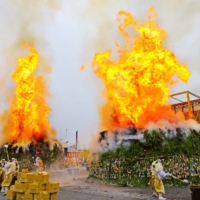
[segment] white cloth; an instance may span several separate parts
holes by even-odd
[[[159,180],[163,179],[164,178],[169,174],[167,173],[166,173],[162,170],[158,171],[157,173]]]
[[[35,166],[38,166],[39,168],[39,162],[40,161],[36,160]]]
[[[153,162],[151,166],[151,171],[152,175],[156,175],[159,171],[163,171],[163,167],[161,162],[158,160],[157,160]]]
[[[16,171],[16,166],[15,162],[10,162],[6,164],[6,175],[10,175],[12,173]]]
[[[4,168],[5,170],[6,168],[6,164],[9,162],[5,161],[2,163],[2,164]]]

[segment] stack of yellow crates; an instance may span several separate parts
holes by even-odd
[[[23,170],[22,172],[18,174],[18,178],[16,182],[15,181],[15,185],[11,186],[10,190],[7,191],[6,195],[6,199],[9,200],[57,200],[57,194],[59,190],[59,183],[57,182],[50,182],[49,179],[49,175],[47,172],[43,172],[32,174],[34,173],[29,173],[28,170]]]

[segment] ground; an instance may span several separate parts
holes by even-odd
[[[107,186],[101,187],[100,188],[98,184],[90,184],[90,185],[86,187],[82,186],[71,186],[61,188],[58,197],[59,200],[63,200],[67,199],[74,200],[109,200],[111,199],[116,200],[157,200],[157,198],[151,197],[151,191],[147,188],[116,188],[112,186]],[[167,188],[165,198],[166,196],[168,200],[190,200],[191,198],[190,192],[188,189],[178,188]]]
[[[106,184],[101,181],[97,181],[93,179],[87,179],[88,173],[82,168],[78,170],[66,170],[50,172],[51,180],[54,181],[58,181],[60,184],[60,190],[58,194],[58,200],[112,200],[110,199],[117,200],[157,200],[157,198],[151,197],[151,190],[148,188],[140,188],[122,187],[118,187]],[[178,188],[180,187],[170,187],[166,189],[166,194],[167,200],[191,200],[191,195],[190,188],[188,187]],[[0,195],[0,200],[5,200],[6,197]]]
[[[102,181],[97,181],[94,179],[87,179],[88,173],[82,168],[76,172],[71,172],[72,174],[66,171],[59,171],[51,173],[51,179],[54,181],[59,180],[61,186],[60,191],[58,195],[58,200],[63,200],[67,199],[74,200],[107,200],[111,199],[118,200],[157,200],[157,198],[151,197],[151,192],[150,188],[140,188],[122,187],[118,187],[106,184]],[[169,200],[190,200],[191,196],[190,187],[166,187],[166,193],[165,197]]]

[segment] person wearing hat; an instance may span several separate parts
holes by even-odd
[[[40,157],[38,157],[37,156],[35,165],[36,167],[36,172],[43,172],[44,171],[42,159],[41,161]]]
[[[165,194],[165,190],[164,185],[162,180],[167,176],[171,176],[171,174],[169,173],[165,173],[163,169],[164,156],[160,156],[158,160],[154,161],[151,165],[150,169],[152,174],[151,179],[149,183],[150,187],[153,191],[153,195],[154,197],[158,197],[159,200],[167,200],[161,195]]]
[[[2,159],[1,161],[3,169],[4,168],[5,168],[6,163],[7,163],[5,159]]]
[[[5,175],[5,170],[1,161],[0,162],[0,191],[3,192],[5,191],[2,189],[1,184],[3,182]]]
[[[5,166],[5,171],[6,169],[5,173],[5,177],[1,185],[5,193],[2,195],[6,195],[6,192],[11,185],[12,181],[13,180],[16,168],[15,159],[14,161],[14,158],[12,162],[7,162],[7,164]]]
[[[16,166],[15,172],[13,174],[13,178],[11,184],[12,185],[14,185],[17,180],[17,178],[19,170],[19,166],[18,162],[16,158],[12,158],[12,162],[14,162]]]

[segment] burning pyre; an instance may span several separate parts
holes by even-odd
[[[26,47],[31,53],[26,57],[22,57],[18,58],[18,65],[12,75],[12,79],[16,82],[16,88],[13,99],[9,101],[9,110],[4,113],[2,117],[2,121],[3,125],[1,143],[7,143],[12,144],[15,146],[26,146],[31,143],[44,142],[51,142],[55,140],[55,130],[51,128],[48,119],[48,115],[51,110],[48,105],[46,99],[47,89],[44,80],[42,76],[36,76],[36,71],[38,64],[38,53],[34,48],[27,45]]]
[[[93,62],[93,66],[95,74],[104,81],[106,102],[102,109],[101,118],[103,127],[108,129],[123,128],[131,125],[138,128],[144,128],[149,121],[156,122],[160,119],[165,119],[173,122],[177,120],[177,118],[171,110],[169,104],[167,103],[170,92],[170,86],[180,80],[187,82],[190,75],[190,73],[186,66],[178,62],[174,54],[165,48],[163,43],[167,33],[156,24],[154,11],[150,10],[149,13],[149,19],[145,22],[136,21],[131,14],[124,12],[120,12],[119,15],[124,15],[125,18],[119,29],[123,35],[126,41],[126,46],[122,49],[118,47],[119,58],[115,60],[111,61],[111,50],[103,53],[96,53]],[[137,32],[135,38],[131,38],[125,28],[132,25],[133,26],[133,30]]]
[[[113,133],[117,137],[112,136],[112,140],[115,145],[120,141],[120,137],[126,138],[125,135],[133,136],[133,138],[142,138],[140,129],[147,130],[152,128],[151,124],[156,129],[171,129],[174,133],[181,125],[184,130],[187,126],[187,123],[182,114],[175,114],[168,103],[168,99],[170,94],[170,86],[180,81],[187,82],[189,78],[190,73],[185,64],[180,64],[172,52],[165,48],[164,42],[166,38],[166,33],[156,22],[156,15],[154,9],[150,8],[148,15],[148,20],[144,22],[137,21],[131,14],[123,11],[119,12],[119,16],[124,18],[123,22],[119,25],[119,30],[122,34],[125,40],[125,45],[122,49],[117,43],[118,54],[118,58],[114,60],[111,59],[112,54],[111,50],[101,53],[96,53],[93,62],[94,73],[104,81],[104,92],[105,102],[100,112],[100,119],[101,127],[109,131],[107,132],[101,132],[99,142],[105,141],[109,132]],[[133,27],[132,30],[136,34],[131,38],[130,27]],[[128,130],[127,127],[134,127],[132,131]],[[116,134],[116,129],[119,134]]]

